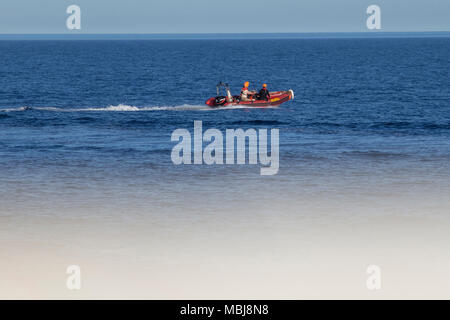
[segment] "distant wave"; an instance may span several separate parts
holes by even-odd
[[[240,120],[242,121],[237,121],[230,123],[233,125],[280,125],[287,124],[286,122],[282,122],[277,120],[251,120],[245,121],[247,120]]]
[[[80,122],[84,122],[86,123],[91,122],[95,122],[96,120],[96,118],[92,117],[81,117],[74,119]]]
[[[72,108],[50,107],[28,107],[28,106],[13,108],[0,108],[0,112],[15,112],[36,110],[39,111],[66,112],[128,112],[151,111],[200,111],[223,110],[237,109],[248,108],[245,106],[232,106],[224,107],[216,109],[211,108],[205,105],[191,105],[187,104],[175,106],[152,106],[140,107],[122,104],[120,104],[115,106],[99,107]]]
[[[389,159],[404,158],[409,156],[408,154],[402,153],[389,152],[381,151],[370,150],[366,151],[349,151],[351,152],[344,151],[343,154],[346,155],[352,156],[363,157],[374,159]]]
[[[339,128],[357,129],[364,130],[370,129],[381,130],[386,129],[391,130],[396,129],[400,130],[405,129],[415,130],[413,129],[438,130],[450,130],[450,123],[445,123],[423,122],[417,121],[419,122],[398,121],[400,122],[382,122],[368,123],[364,122],[358,123],[347,123],[343,122],[339,123],[333,122],[317,122],[305,123],[300,126],[305,127],[316,127]]]

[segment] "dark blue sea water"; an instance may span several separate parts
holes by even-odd
[[[322,196],[345,189],[382,189],[387,186],[407,191],[422,186],[448,195],[450,170],[450,38],[418,38],[188,40],[0,41],[0,209],[6,213],[18,208],[36,213],[43,208],[80,208],[87,204],[102,204],[101,208],[136,206],[164,209],[181,206],[210,210],[244,200],[256,202],[268,198],[290,200],[311,196]],[[171,133],[178,128],[193,129],[193,120],[202,120],[204,129],[251,128],[278,128],[280,132],[280,170],[276,176],[260,177],[258,165],[229,166],[173,165],[169,154],[175,143],[170,141]],[[271,90],[295,90],[295,100],[273,109],[249,109],[209,110],[203,102],[214,94],[217,81],[229,82],[236,94],[245,80],[255,88],[266,82]],[[201,195],[180,203],[185,194]]]

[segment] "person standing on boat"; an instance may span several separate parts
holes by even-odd
[[[260,100],[263,100],[268,101],[270,98],[270,93],[267,89],[267,84],[263,84],[262,88],[259,92],[259,96],[258,94]]]
[[[241,89],[241,93],[240,97],[241,101],[255,101],[249,97],[251,95],[256,93],[248,89],[250,83],[248,81],[244,83],[244,87]]]

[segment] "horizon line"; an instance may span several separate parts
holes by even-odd
[[[301,32],[299,31],[271,32],[159,32],[155,33],[143,32],[115,32],[107,33],[103,32],[97,33],[83,33],[79,30],[74,30],[70,31],[51,33],[6,33],[0,32],[0,35],[68,35],[72,34],[85,35],[129,35],[174,35],[189,35],[193,34],[198,35],[226,34],[294,34],[302,34],[331,33],[399,33],[450,33],[450,30],[435,30],[417,31],[413,30],[403,31],[395,31],[375,30],[353,31],[305,31]]]
[[[345,38],[350,37],[355,38],[406,37],[424,36],[422,37],[450,37],[450,31],[392,31],[373,30],[369,31],[351,31],[313,32],[281,32],[265,33],[261,32],[253,33],[84,33],[78,32],[52,33],[0,33],[0,40],[53,40],[51,39],[60,40],[115,40],[124,40],[128,39],[133,40],[159,40],[206,39],[252,39],[273,38],[277,39],[310,38]]]

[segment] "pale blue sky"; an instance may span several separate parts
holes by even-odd
[[[313,32],[353,32],[366,31],[366,8],[372,4],[380,5],[382,12],[382,31],[450,31],[450,0],[296,0],[144,0],[0,0],[0,33],[132,33],[242,33]],[[66,9],[71,4],[78,4],[82,10],[82,31],[68,31],[65,22],[67,18]]]

